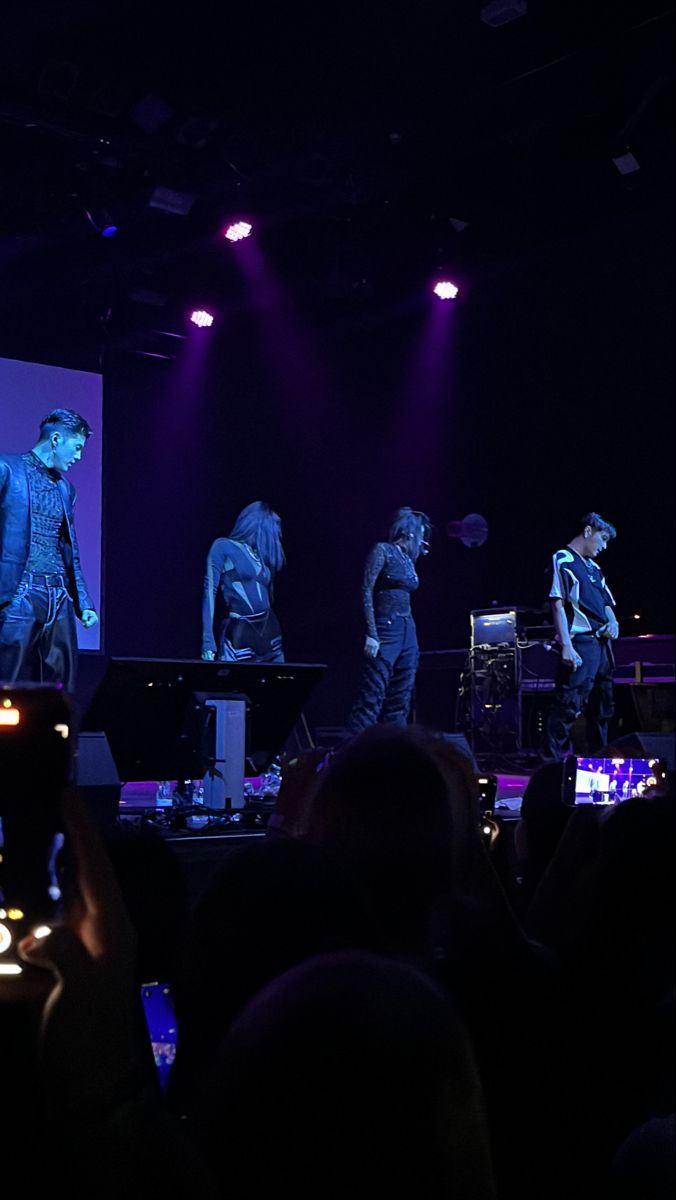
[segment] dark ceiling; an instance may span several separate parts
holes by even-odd
[[[225,303],[237,292],[230,247],[218,238],[225,219],[237,212],[257,217],[262,242],[285,282],[312,301],[318,314],[334,305],[380,306],[391,288],[413,289],[438,265],[468,277],[532,255],[543,245],[626,214],[669,202],[673,185],[673,7],[661,0],[528,0],[527,15],[496,28],[481,21],[482,1],[403,0],[234,6],[207,4],[170,15],[156,4],[63,2],[16,5],[0,44],[0,224],[4,281],[0,301],[6,353],[35,316],[68,356],[68,346],[94,346],[104,325],[123,343],[135,326],[165,323],[191,302]],[[148,204],[158,186],[188,197],[188,215],[169,213]],[[105,205],[121,228],[110,243],[99,237],[91,222]],[[611,160],[629,148],[641,170],[622,176]]]

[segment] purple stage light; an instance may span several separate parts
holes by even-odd
[[[252,231],[252,225],[245,221],[238,221],[229,225],[226,229],[224,234],[225,238],[232,242],[236,242],[248,237]]]
[[[437,297],[443,300],[455,299],[459,293],[459,288],[449,280],[440,280],[434,285],[433,290]]]
[[[190,317],[190,321],[200,328],[210,327],[214,321],[214,316],[205,310],[194,310]]]
[[[98,234],[106,238],[113,238],[118,232],[118,227],[112,219],[109,212],[104,208],[85,208],[84,211],[88,221]]]

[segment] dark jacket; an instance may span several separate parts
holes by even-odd
[[[0,607],[10,602],[16,591],[29,557],[31,535],[30,520],[30,494],[27,469],[21,454],[0,455]],[[64,557],[68,591],[73,601],[76,615],[81,618],[83,610],[95,608],[82,573],[74,524],[75,488],[64,478],[60,478],[58,485],[62,498],[69,540],[64,545]]]

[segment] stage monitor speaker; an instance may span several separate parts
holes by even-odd
[[[414,722],[430,729],[441,730],[456,727],[456,713],[461,676],[467,661],[467,650],[421,652],[419,667],[416,677],[413,700]]]
[[[613,740],[610,744],[612,751],[620,751],[625,757],[644,758],[662,758],[666,764],[668,771],[673,772],[675,768],[675,739],[674,734],[634,731]]]
[[[121,784],[105,732],[90,732],[78,734],[74,770],[75,778],[79,791],[97,823],[102,828],[109,828],[114,824],[117,817],[121,791]]]
[[[542,690],[553,689],[559,660],[559,655],[554,647],[553,641],[533,641],[520,649],[520,676],[521,686],[524,691]]]
[[[653,681],[644,684],[616,683],[615,692],[615,724],[618,735],[629,734],[635,730],[647,733],[674,733],[674,685],[665,681]]]

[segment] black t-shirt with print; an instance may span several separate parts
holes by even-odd
[[[553,554],[551,573],[550,599],[559,599],[563,602],[571,634],[595,632],[607,622],[606,606],[614,606],[615,602],[598,565],[591,559],[586,559],[568,547]]]

